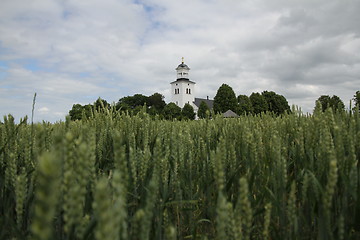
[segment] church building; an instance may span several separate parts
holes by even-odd
[[[186,103],[190,104],[194,109],[197,114],[197,112],[202,101],[204,101],[208,105],[209,109],[213,109],[213,100],[209,100],[209,98],[204,99],[195,97],[195,82],[190,80],[189,76],[189,72],[190,68],[184,63],[184,58],[182,58],[182,62],[176,69],[177,78],[176,81],[171,82],[171,90],[172,102],[181,108],[183,108]]]

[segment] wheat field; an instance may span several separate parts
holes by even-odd
[[[210,120],[186,121],[167,121],[151,117],[143,111],[134,117],[107,109],[94,113],[90,120],[31,124],[26,117],[17,124],[11,115],[5,116],[0,126],[0,239],[140,239],[315,239],[360,239],[360,192],[359,187],[360,129],[360,118],[357,112],[343,112],[334,114],[330,110],[309,115],[302,114],[295,110],[291,114],[280,116],[266,114],[228,119],[217,116]]]

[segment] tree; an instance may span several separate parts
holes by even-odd
[[[83,107],[84,110],[83,111],[83,117],[90,118],[92,116],[93,110],[93,105],[89,104],[85,105]]]
[[[70,119],[74,121],[75,120],[81,120],[82,118],[83,111],[84,109],[82,105],[80,104],[74,104],[72,108],[69,112]]]
[[[244,95],[239,95],[237,99],[238,103],[238,114],[241,115],[246,113],[247,114],[251,113],[253,112],[253,108],[250,100],[248,96]]]
[[[262,112],[266,112],[268,109],[268,105],[265,97],[259,93],[252,93],[249,98],[251,102],[251,104],[253,108],[253,112],[254,114],[258,114]]]
[[[199,118],[204,119],[202,118],[207,118],[207,112],[211,111],[210,110],[207,104],[203,101],[201,101],[197,114]]]
[[[344,111],[345,107],[344,103],[343,102],[338,96],[334,95],[333,95],[330,100],[330,105],[332,108],[334,112],[343,111]]]
[[[323,113],[330,105],[330,98],[331,100],[330,96],[326,95],[323,95],[321,96],[317,99],[315,103],[316,103],[315,106],[315,110],[320,107],[319,111],[320,109]]]
[[[159,93],[154,93],[154,94],[148,97],[147,100],[147,105],[149,108],[149,113],[152,115],[160,114],[163,110],[166,105],[165,101],[164,100],[164,96]]]
[[[131,116],[135,116],[136,115],[142,111],[143,111],[144,107],[145,106],[139,106],[141,105],[137,106],[133,109],[131,110],[130,114]]]
[[[102,111],[104,109],[110,108],[110,105],[106,100],[102,99],[99,97],[94,103],[95,110],[100,111]]]
[[[70,119],[74,121],[74,120],[78,120],[87,119],[91,117],[91,114],[93,110],[93,105],[89,104],[83,106],[80,104],[74,104],[72,108],[69,112]]]
[[[181,108],[174,103],[171,102],[165,106],[163,111],[165,119],[171,120],[175,119],[179,119],[181,116]]]
[[[181,115],[183,119],[188,120],[193,120],[195,119],[195,115],[196,115],[194,111],[194,109],[190,104],[186,103],[183,108],[181,112]]]
[[[139,106],[143,106],[147,103],[148,97],[144,95],[140,94],[136,94],[133,96],[129,96],[121,98],[116,105],[116,108],[122,110],[132,110]]]
[[[328,107],[332,108],[334,112],[341,111],[343,111],[345,107],[344,103],[342,101],[338,96],[334,95],[331,97],[328,95],[322,95],[316,100],[315,105],[315,111],[318,110],[322,110],[320,111],[325,112]],[[319,108],[321,109],[318,109]]]
[[[272,91],[263,91],[262,94],[265,97],[267,104],[268,111],[272,112],[278,115],[285,113],[286,111],[290,111],[290,107],[285,97],[276,93]]]
[[[230,86],[226,84],[222,84],[220,88],[218,90],[215,97],[214,96],[214,101],[213,106],[215,113],[223,113],[227,111],[227,110],[231,110],[235,112],[237,112],[237,101],[236,96],[233,90]]]

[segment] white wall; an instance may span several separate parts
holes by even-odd
[[[192,106],[194,107],[193,103],[195,99],[195,83],[188,80],[178,80],[176,81],[171,83],[171,89],[172,101],[180,107],[183,108],[186,103],[188,103]],[[179,93],[175,93],[175,89],[178,89]]]
[[[179,68],[181,69],[177,69],[177,79],[186,78],[188,79],[189,77],[189,70],[188,70],[184,68]]]

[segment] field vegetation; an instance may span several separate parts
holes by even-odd
[[[319,110],[310,115],[301,114],[295,109],[284,115],[271,114],[243,115],[234,119],[225,119],[219,116],[195,121],[171,121],[158,119],[150,116],[143,110],[133,117],[107,108],[99,112],[94,112],[91,117],[78,121],[66,121],[52,124],[47,122],[32,124],[25,118],[16,124],[11,115],[5,116],[0,128],[0,239],[142,239],[314,239],[360,239],[360,182],[359,174],[360,142],[360,117],[358,112],[332,112],[331,107],[324,112]]]

